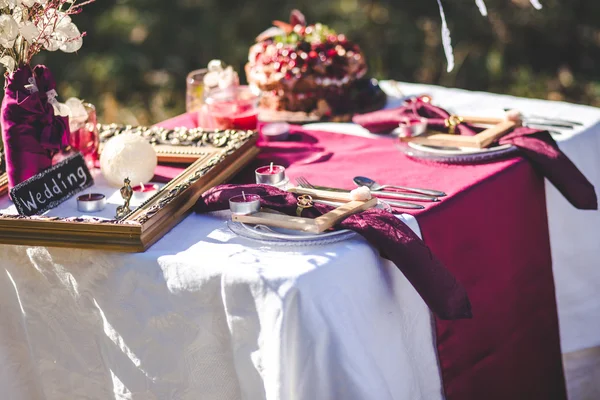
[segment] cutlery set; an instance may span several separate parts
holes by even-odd
[[[424,209],[423,205],[404,200],[408,200],[426,202],[438,202],[440,197],[447,196],[444,192],[428,189],[413,188],[409,187],[393,185],[381,185],[369,178],[358,176],[353,179],[357,187],[364,186],[369,188],[373,196],[380,199],[393,208],[414,209]],[[305,177],[299,177],[295,180],[300,188],[338,193],[349,193],[350,190],[323,186],[313,185]],[[387,191],[384,189],[395,189],[399,191]]]

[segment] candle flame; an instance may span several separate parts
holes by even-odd
[[[242,191],[242,196],[243,194],[244,203],[246,200],[246,196],[244,191]]]
[[[273,167],[274,163],[272,161],[270,164],[270,173],[274,172],[273,171]]]

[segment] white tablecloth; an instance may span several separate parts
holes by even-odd
[[[191,215],[147,252],[133,255],[77,250],[0,246],[0,322],[0,385],[3,399],[200,399],[204,400],[265,399],[438,399],[442,398],[429,311],[416,292],[392,263],[384,262],[362,238],[320,247],[269,249],[232,234],[225,225],[227,213],[207,216]],[[406,215],[410,226],[419,234],[417,222]]]

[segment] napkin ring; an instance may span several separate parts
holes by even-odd
[[[296,214],[299,218],[300,217],[304,209],[312,208],[314,204],[312,197],[309,195],[302,195],[297,198],[297,207]]]
[[[448,128],[449,134],[455,134],[456,132],[456,127],[463,122],[463,118],[455,115],[450,115],[444,122],[446,128]]]

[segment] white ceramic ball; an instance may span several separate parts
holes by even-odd
[[[111,186],[116,187],[122,187],[124,183],[124,178],[129,178],[132,186],[149,183],[152,178],[157,164],[157,157],[156,152],[151,144],[139,136],[134,134],[121,134],[112,138],[105,144],[100,157],[100,163],[102,174]]]

